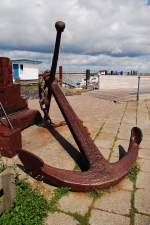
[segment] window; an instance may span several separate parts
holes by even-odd
[[[23,64],[20,64],[20,70],[23,71]]]

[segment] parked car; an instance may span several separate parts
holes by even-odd
[[[77,87],[82,87],[86,86],[86,78],[82,78],[80,82],[79,80],[76,84]]]

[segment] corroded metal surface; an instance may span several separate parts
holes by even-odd
[[[13,81],[12,70],[12,66],[11,62],[9,58],[1,57],[0,58],[0,101],[3,105],[7,113],[12,113],[19,110],[27,108],[27,103],[26,99],[21,96],[20,89],[20,85],[18,84],[14,84]]]
[[[136,127],[132,128],[128,151],[118,162],[114,163],[109,163],[103,156],[100,151],[94,143],[89,134],[87,130],[82,123],[68,102],[55,79],[55,75],[58,57],[61,33],[64,29],[64,25],[61,21],[60,26],[58,22],[56,27],[57,31],[57,35],[54,54],[52,66],[50,76],[45,83],[45,87],[48,88],[48,93],[46,97],[46,101],[48,101],[46,106],[47,114],[50,106],[51,95],[53,94],[57,103],[74,138],[78,146],[80,151],[86,159],[87,163],[87,170],[83,172],[77,171],[70,171],[62,169],[55,168],[48,165],[43,162],[40,158],[33,154],[23,150],[19,152],[19,156],[24,165],[27,170],[32,171],[32,174],[37,175],[42,175],[43,179],[47,182],[54,185],[61,186],[66,186],[70,187],[73,191],[88,191],[92,190],[96,188],[107,188],[117,183],[129,172],[133,165],[138,155],[139,145],[142,139],[142,133],[140,129]]]
[[[49,111],[50,107],[51,99],[52,94],[51,89],[50,87],[52,83],[55,79],[56,70],[57,66],[57,64],[59,53],[60,43],[61,39],[61,35],[65,28],[65,23],[61,21],[57,21],[59,22],[56,22],[55,27],[57,31],[55,46],[54,51],[50,73],[48,72],[44,73],[43,77],[44,83],[43,88],[40,82],[39,88],[39,92],[40,104],[42,110],[44,114],[44,119],[52,123],[52,122],[49,116]]]
[[[42,119],[40,112],[38,110],[24,109],[26,110],[19,111],[12,114],[9,114],[8,117],[10,121],[15,128],[20,128],[22,130],[34,124],[35,124],[39,123]],[[0,122],[1,120],[7,127],[7,120],[4,118],[0,118]]]
[[[11,129],[7,127],[0,122],[0,153],[2,156],[11,157],[15,156],[22,148],[21,137],[21,130],[19,128]]]
[[[36,110],[29,110],[28,107],[26,99],[21,96],[20,87],[20,85],[18,84],[13,83],[12,69],[12,65],[10,59],[4,57],[0,57],[0,154],[7,157],[12,157],[17,154],[20,149],[21,151],[21,131],[29,126],[34,124],[38,122],[42,119],[40,112]]]
[[[132,128],[131,135],[128,152],[126,154],[122,159],[115,163],[110,163],[101,155],[100,151],[89,138],[85,138],[80,142],[84,142],[84,146],[83,149],[80,149],[84,154],[89,164],[89,169],[83,172],[79,171],[71,171],[52,167],[44,163],[44,161],[37,156],[27,151],[23,150],[19,152],[19,157],[28,171],[32,171],[33,176],[41,175],[42,179],[46,182],[53,185],[60,186],[65,186],[69,187],[74,191],[90,191],[99,188],[107,188],[116,184],[129,172],[133,165],[138,155],[139,145],[142,138],[142,134],[139,128],[134,127],[136,128]],[[82,134],[85,135],[85,132]]]

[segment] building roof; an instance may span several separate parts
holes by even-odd
[[[11,60],[13,64],[21,63],[34,64],[40,64],[43,62],[41,61],[34,60],[24,59],[20,59],[16,60]]]

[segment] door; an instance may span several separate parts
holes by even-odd
[[[14,79],[18,79],[19,77],[19,68],[18,64],[13,64],[13,73]]]

